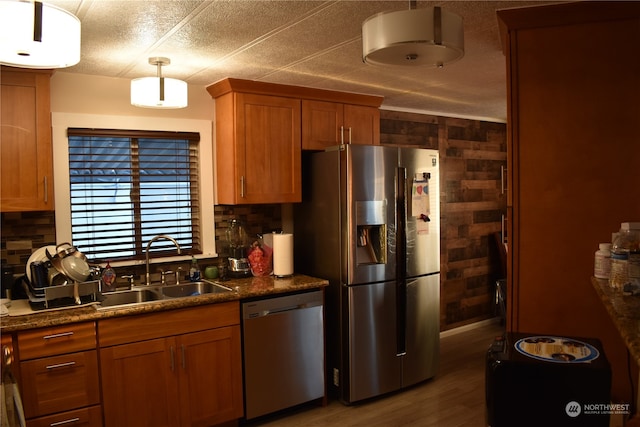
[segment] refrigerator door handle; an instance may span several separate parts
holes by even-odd
[[[397,308],[396,312],[397,318],[396,322],[397,332],[397,343],[396,356],[402,356],[406,354],[406,326],[407,294],[406,279],[396,284],[396,302]]]
[[[397,171],[396,188],[396,248],[397,252],[396,275],[396,310],[397,346],[396,353],[398,357],[406,354],[406,332],[407,290],[406,286],[407,252],[406,244],[407,238],[406,232],[407,210],[407,170],[403,167],[398,167]]]

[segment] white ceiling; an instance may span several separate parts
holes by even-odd
[[[362,63],[361,24],[367,17],[380,12],[409,9],[410,1],[325,1],[233,0],[229,1],[141,0],[49,0],[48,2],[74,13],[82,22],[82,50],[80,63],[63,71],[67,72],[127,78],[156,75],[156,68],[148,64],[148,57],[162,56],[170,58],[172,64],[163,68],[163,76],[186,80],[189,84],[206,86],[226,77],[231,77],[385,96],[383,108],[422,111],[444,115],[506,121],[506,104],[505,59],[501,50],[496,13],[498,9],[555,3],[538,1],[417,1],[417,8],[439,6],[464,17],[465,57],[443,68],[381,67]]]

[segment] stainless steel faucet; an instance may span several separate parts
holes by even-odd
[[[176,246],[178,255],[182,254],[181,253],[181,249],[179,243],[173,238],[167,235],[160,234],[162,235],[157,235],[152,238],[148,243],[146,247],[146,283],[147,287],[151,283],[150,278],[150,272],[149,263],[150,259],[149,255],[151,244],[155,241],[162,239],[168,240],[172,242]]]

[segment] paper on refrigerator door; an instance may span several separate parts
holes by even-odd
[[[411,195],[411,210],[412,214],[416,219],[416,230],[417,234],[429,234],[430,211],[429,182],[428,174],[424,173],[417,173],[413,180]]]

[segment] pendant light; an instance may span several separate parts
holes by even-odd
[[[44,69],[61,68],[72,66],[80,62],[81,30],[80,20],[72,14],[60,8],[37,1],[0,0],[0,64],[24,68]]]
[[[458,60],[464,56],[464,35],[462,18],[458,15],[438,7],[415,9],[416,1],[411,1],[409,10],[379,13],[370,17],[363,22],[362,28],[363,50],[363,61],[368,64],[381,65],[391,65],[440,67]]]
[[[187,107],[188,103],[188,90],[187,83],[181,80],[162,77],[162,66],[170,64],[170,59],[163,57],[150,57],[149,64],[157,66],[157,77],[147,77],[135,79],[131,81],[131,104],[137,107],[167,109],[175,109]]]

